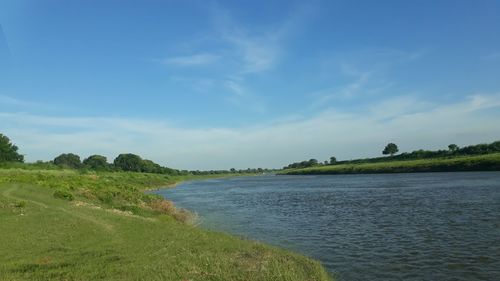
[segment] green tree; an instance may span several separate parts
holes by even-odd
[[[53,159],[54,164],[59,166],[77,169],[81,167],[82,165],[80,158],[78,155],[72,153],[68,153],[66,154],[62,154]]]
[[[10,139],[6,136],[2,134],[0,134],[0,162],[24,162],[24,156],[18,153],[18,147],[15,145],[11,143]]]
[[[319,163],[317,159],[309,159],[311,160],[307,161],[309,166],[315,166],[319,164],[317,163]]]
[[[448,148],[450,152],[455,152],[460,148],[455,144],[450,144],[449,146],[448,144]]]
[[[87,158],[83,160],[83,164],[87,167],[94,170],[104,170],[108,168],[109,166],[108,162],[107,164],[107,159],[105,156],[99,155],[92,155]]]
[[[387,144],[382,153],[385,155],[390,154],[392,156],[399,151],[397,145],[393,143],[388,143],[390,144]]]
[[[129,153],[126,154],[122,154],[118,155],[119,156],[114,159],[114,163],[115,167],[124,171],[128,171],[141,172],[142,170],[143,165],[143,161],[141,157],[137,155]]]
[[[336,157],[332,156],[331,158],[330,156],[330,162],[328,162],[332,165],[336,163],[337,161]]]
[[[163,168],[158,164],[153,162],[153,161],[144,159],[146,160],[142,160],[141,167],[140,166],[141,172],[152,173],[162,173]]]

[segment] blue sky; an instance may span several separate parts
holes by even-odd
[[[0,131],[15,141],[29,161],[48,160],[62,152],[75,152],[84,157],[94,153],[106,155],[111,161],[118,153],[133,152],[165,165],[186,169],[216,169],[256,167],[280,167],[291,162],[312,158],[324,160],[335,154],[339,160],[379,155],[387,141],[397,142],[401,151],[445,148],[450,142],[462,145],[500,140],[500,1],[161,1],[105,1],[1,0],[0,8]]]

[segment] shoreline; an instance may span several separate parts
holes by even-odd
[[[404,173],[446,172],[496,171],[500,171],[500,153],[488,154],[472,156],[466,156],[450,158],[438,158],[411,160],[398,160],[382,162],[370,163],[342,164],[319,166],[297,169],[283,170],[277,173],[277,175],[322,175],[345,174],[381,174]]]
[[[3,223],[3,234],[0,238],[0,252],[4,253],[0,259],[0,274],[8,279],[37,279],[94,280],[105,275],[107,280],[204,280],[208,278],[212,280],[284,280],[295,281],[311,279],[321,281],[333,280],[331,274],[316,260],[295,252],[261,242],[246,240],[228,233],[208,230],[181,222],[175,215],[183,216],[182,211],[176,215],[173,204],[144,192],[152,187],[176,186],[187,180],[203,180],[216,177],[171,177],[146,173],[104,172],[83,174],[72,170],[55,171],[11,169],[0,169],[0,217]],[[41,220],[44,224],[43,233],[37,233]],[[65,250],[55,252],[54,243],[60,248]],[[131,265],[123,268],[123,259]],[[36,249],[30,246],[38,240]],[[85,237],[85,239],[69,239],[73,237]],[[56,266],[63,263],[68,266]]]

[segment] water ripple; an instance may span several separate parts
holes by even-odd
[[[302,176],[272,176],[237,178],[223,180],[186,183],[175,189],[158,191],[163,195],[185,208],[194,210],[202,216],[204,227],[226,231],[298,251],[322,261],[327,268],[342,280],[500,280],[500,172],[483,173],[449,173],[370,175]]]

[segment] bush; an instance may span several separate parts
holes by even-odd
[[[56,190],[53,195],[55,198],[64,199],[70,201],[74,200],[74,198],[73,194],[66,190]]]
[[[20,208],[25,208],[27,203],[25,202],[27,201],[19,201],[21,202],[17,202],[15,205],[15,207]]]
[[[171,201],[169,201],[162,199],[155,199],[149,203],[149,205],[153,210],[162,214],[170,214],[170,215],[174,213],[176,209],[174,205]]]

